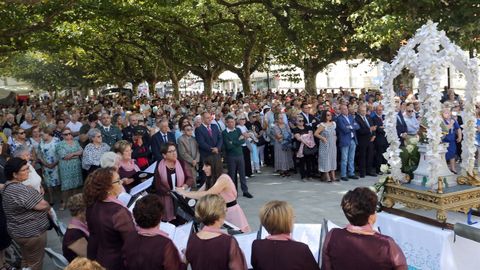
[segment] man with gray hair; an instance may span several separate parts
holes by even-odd
[[[11,130],[12,130],[14,125],[15,125],[15,116],[13,114],[9,113],[8,113],[5,118],[6,121],[5,122],[2,127],[3,129],[7,129],[7,128]]]
[[[159,126],[160,130],[152,136],[151,147],[151,151],[153,154],[155,161],[159,161],[163,159],[163,156],[160,151],[162,145],[166,144],[169,142],[176,144],[175,135],[173,132],[170,132],[169,123],[167,119],[163,119],[160,123]]]
[[[33,117],[32,113],[26,113],[25,116],[25,120],[21,123],[20,127],[25,130],[26,130],[30,129],[33,125],[32,123]]]

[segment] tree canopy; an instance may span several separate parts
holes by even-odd
[[[108,84],[121,85],[130,81],[134,86],[146,80],[153,87],[156,82],[171,80],[175,95],[179,94],[179,81],[188,71],[203,79],[206,94],[211,93],[213,83],[223,71],[228,70],[239,76],[245,93],[251,92],[251,73],[265,68],[267,60],[272,58],[281,65],[301,68],[304,73],[306,91],[316,93],[315,77],[330,64],[339,60],[359,57],[389,61],[404,41],[413,35],[415,30],[428,20],[436,21],[458,45],[474,54],[480,48],[480,33],[479,22],[480,4],[473,0],[440,1],[430,0],[379,0],[365,1],[343,0],[320,1],[306,0],[145,0],[141,1],[125,0],[114,1],[100,0],[58,0],[44,1],[40,0],[20,1],[0,1],[0,75],[14,77],[31,82],[37,89],[56,90],[67,88],[85,88]]]

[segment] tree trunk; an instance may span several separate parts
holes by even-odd
[[[204,86],[204,93],[208,96],[210,97],[212,93],[213,81],[213,80],[211,76],[205,76],[205,78],[203,78]]]
[[[413,85],[414,75],[407,69],[403,69],[399,76],[397,76],[394,80],[394,87],[395,93],[399,88],[401,83],[402,84],[403,84],[405,88],[412,89],[413,89]]]
[[[156,80],[150,80],[149,82],[148,80],[149,92],[149,93],[151,97],[155,96],[155,86],[157,82]]]
[[[178,100],[180,98],[179,85],[179,80],[177,79],[171,79],[172,83],[173,91],[173,95],[176,100]]]
[[[138,96],[139,92],[138,94],[138,89],[139,83],[137,82],[132,82],[132,95],[134,96]]]
[[[244,95],[249,95],[251,92],[251,81],[250,76],[242,76],[244,75],[240,76],[239,77],[242,83],[242,86]],[[236,74],[239,75],[241,74]]]
[[[81,95],[82,99],[83,99],[88,96],[89,89],[85,87],[82,87],[81,90]]]
[[[304,76],[305,90],[308,94],[312,95],[316,95],[317,94],[316,83],[316,76],[318,72],[307,66],[306,66],[303,71],[304,71]]]

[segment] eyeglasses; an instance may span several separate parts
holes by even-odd
[[[167,151],[167,153],[176,153],[176,149],[172,150]]]
[[[67,136],[72,134],[71,133],[62,133],[63,136]]]
[[[123,181],[120,179],[118,179],[114,181],[113,180],[112,184],[118,184],[116,183],[121,184],[122,184]]]
[[[186,128],[185,131],[192,131],[194,129],[190,128]]]
[[[238,120],[247,120],[245,118],[241,118]]]
[[[302,119],[298,119],[297,122],[304,122],[304,120]]]

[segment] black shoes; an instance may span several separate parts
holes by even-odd
[[[343,181],[349,181],[347,177],[341,177],[340,179]]]
[[[252,196],[249,192],[244,192],[243,195],[244,197],[249,198],[253,198],[253,194]]]
[[[358,180],[360,178],[354,175],[351,175],[347,177],[350,179]]]

